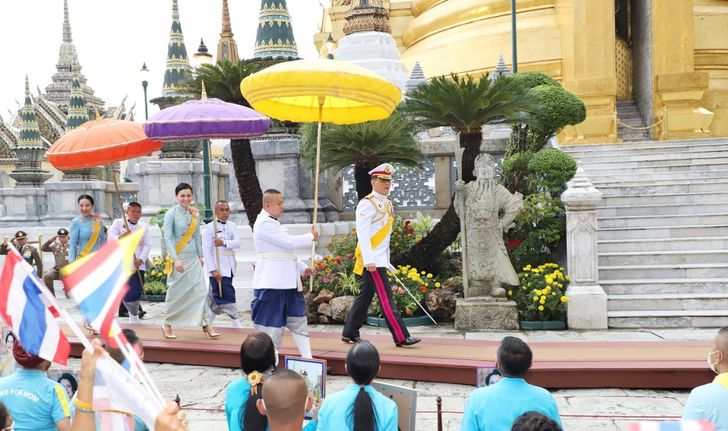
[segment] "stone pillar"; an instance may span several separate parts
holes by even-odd
[[[0,189],[0,227],[36,226],[40,221],[47,208],[47,199],[46,190],[42,187],[17,187]]]
[[[607,295],[599,284],[597,206],[602,198],[602,193],[593,186],[584,172],[583,168],[579,167],[575,176],[568,184],[568,188],[561,197],[566,209],[567,259],[567,268],[570,279],[570,284],[566,293],[570,299],[567,312],[568,326],[573,329],[606,329],[608,324],[607,315]]]
[[[94,208],[94,212],[98,214],[103,218],[106,224],[111,218],[105,209],[110,208],[111,203],[106,201],[110,198],[107,195],[107,186],[114,188],[112,184],[99,181],[54,181],[45,183],[44,187],[44,191],[47,196],[47,210],[44,214],[41,221],[43,226],[58,227],[64,227],[68,228],[72,219],[79,215],[77,199],[82,194],[87,194],[93,197],[95,202]]]

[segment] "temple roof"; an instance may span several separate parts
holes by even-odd
[[[179,96],[178,89],[180,85],[188,79],[191,73],[191,69],[188,58],[183,36],[177,0],[172,0],[172,21],[166,64],[162,93],[163,96]]]
[[[409,93],[413,91],[421,85],[429,83],[419,62],[417,60],[414,66],[407,81],[406,86],[406,93]]]
[[[268,58],[285,60],[298,58],[298,52],[292,28],[290,16],[285,0],[262,0],[254,54],[254,58],[259,59]]]
[[[348,35],[356,32],[375,31],[390,33],[389,17],[387,10],[383,5],[381,0],[352,0],[350,4],[350,8],[345,15],[346,23],[343,28],[344,33]]]
[[[65,130],[68,131],[72,130],[89,120],[85,99],[80,84],[78,72],[74,68],[73,73],[73,77],[71,93],[69,103],[68,114],[66,118],[66,126]]]
[[[37,147],[43,147],[41,136],[37,121],[29,88],[28,76],[26,74],[25,83],[25,97],[24,104],[20,112],[20,130],[18,136],[17,144],[15,148],[16,150],[24,147],[30,148]]]
[[[222,28],[217,47],[217,61],[223,61],[225,60],[237,63],[240,59],[237,47],[232,30],[230,17],[227,0],[223,0],[222,5],[223,6],[222,13]]]
[[[64,16],[62,36],[62,42],[60,47],[58,61],[56,65],[57,72],[51,78],[52,82],[46,88],[46,93],[43,97],[56,104],[64,112],[68,111],[73,76],[71,71],[75,68],[79,76],[78,78],[88,106],[90,110],[97,109],[103,112],[104,108],[104,101],[94,95],[94,90],[86,84],[87,80],[85,76],[81,73],[81,68],[75,46],[73,43],[69,16],[69,12],[67,0],[64,0]]]

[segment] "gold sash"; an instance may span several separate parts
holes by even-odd
[[[379,246],[390,233],[393,225],[394,219],[393,215],[390,213],[387,223],[380,228],[371,238],[371,247],[373,251],[378,245]],[[358,243],[355,252],[355,259],[354,273],[358,275],[363,275],[364,265],[363,258],[359,244]]]
[[[92,216],[92,224],[93,224],[91,236],[86,244],[83,249],[77,257],[80,258],[87,256],[91,251],[94,246],[98,240],[101,230],[101,224],[97,216]]]
[[[719,384],[725,388],[726,389],[728,389],[728,373],[722,373],[715,377],[714,382]]]
[[[175,249],[177,256],[181,253],[187,245],[193,236],[198,225],[197,217],[193,216],[189,226],[186,231],[180,239],[180,241],[176,244]],[[174,267],[174,262],[168,254],[165,260],[165,266],[164,273],[168,276],[170,276]]]

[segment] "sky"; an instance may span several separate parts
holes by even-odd
[[[139,70],[145,61],[149,71],[148,100],[161,96],[171,21],[171,0],[68,0],[72,36],[87,83],[109,106],[117,106],[126,95],[128,109],[136,103],[135,115],[138,122],[144,119],[144,101]],[[3,46],[3,54],[0,63],[0,115],[6,120],[19,109],[16,100],[22,104],[24,96],[24,77],[28,75],[32,94],[36,94],[38,85],[44,92],[54,73],[62,40],[63,0],[0,0],[0,40]],[[182,27],[188,56],[195,54],[202,37],[211,54],[215,55],[221,29],[222,0],[178,0]],[[313,36],[319,30],[322,17],[321,3],[331,3],[325,0],[287,0],[300,58],[317,57]],[[261,0],[228,0],[233,31],[241,58],[252,58]],[[159,110],[155,105],[149,104],[149,115]]]

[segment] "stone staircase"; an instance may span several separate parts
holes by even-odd
[[[617,136],[625,142],[649,141],[651,138],[649,130],[635,130],[624,126],[624,124],[634,127],[645,127],[645,125],[638,108],[636,104],[633,100],[629,100],[625,101],[617,101],[617,115],[621,123],[618,125]]]
[[[623,328],[656,327],[716,327],[728,325],[728,140],[723,139],[659,142],[635,142],[612,145],[565,146],[565,151],[577,159],[594,185],[604,194],[598,211],[599,238],[599,269],[600,283],[608,295],[608,318],[610,327]]]

